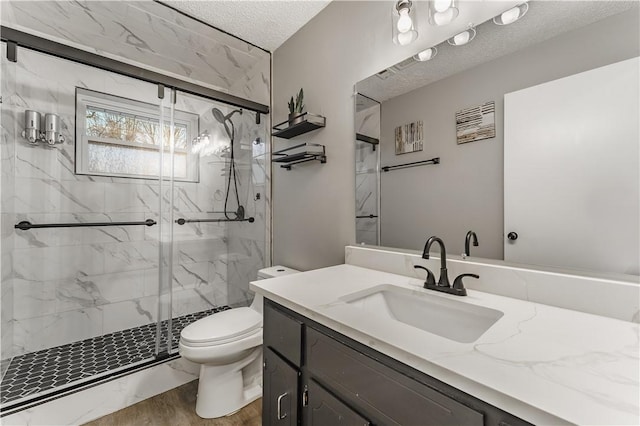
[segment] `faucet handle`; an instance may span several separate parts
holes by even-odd
[[[475,274],[462,274],[455,278],[452,288],[456,290],[456,292],[461,293],[461,295],[466,295],[466,290],[463,283],[462,279],[465,277],[472,277],[476,279],[479,279],[479,275]]]
[[[425,288],[427,284],[428,285],[435,286],[436,282],[434,274],[427,268],[420,265],[414,265],[415,270],[416,269],[421,269],[426,271],[427,272],[427,276],[425,280]]]

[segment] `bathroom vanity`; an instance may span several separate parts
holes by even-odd
[[[639,325],[635,323],[481,291],[484,277],[497,277],[486,269],[465,298],[422,289],[422,279],[346,264],[253,283],[251,288],[265,297],[264,330],[264,384],[263,417],[265,424],[415,424],[460,425],[587,424],[638,424],[640,420],[638,375],[640,371],[638,348]],[[410,261],[399,254],[408,272],[412,262],[427,264],[417,256]],[[440,312],[442,320],[428,316],[421,306]],[[460,329],[472,329],[468,335],[456,330],[456,323],[468,324]],[[477,273],[478,265],[466,263],[467,268]],[[452,309],[460,320],[453,320],[447,316]],[[424,315],[424,324],[416,322],[420,315]],[[627,291],[638,291],[633,284]]]
[[[415,425],[524,425],[529,423],[403,364],[394,359],[269,300],[265,299],[264,314],[264,374],[263,419],[266,425],[295,425],[300,422],[307,425],[353,425],[382,424]]]

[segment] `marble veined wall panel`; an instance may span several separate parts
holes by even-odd
[[[145,1],[2,1],[2,24],[49,39],[85,50],[226,92],[268,105],[270,101],[270,54],[228,34],[206,25],[156,2]],[[263,78],[255,79],[247,76],[249,71],[262,74]]]
[[[253,64],[250,70],[235,81],[230,91],[233,94],[247,99],[251,99],[264,104],[270,104],[271,83],[270,79],[271,73],[271,58],[265,56]]]

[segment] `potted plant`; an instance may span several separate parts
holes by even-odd
[[[290,126],[298,123],[304,121],[303,112],[304,108],[303,91],[302,87],[296,96],[295,103],[293,95],[288,103],[289,111],[289,115],[288,120]]]

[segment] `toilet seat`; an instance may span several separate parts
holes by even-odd
[[[252,309],[247,307],[241,307],[220,312],[201,319],[184,328],[181,333],[181,344],[192,347],[205,347],[222,345],[249,337],[262,330],[262,317],[259,313]]]

